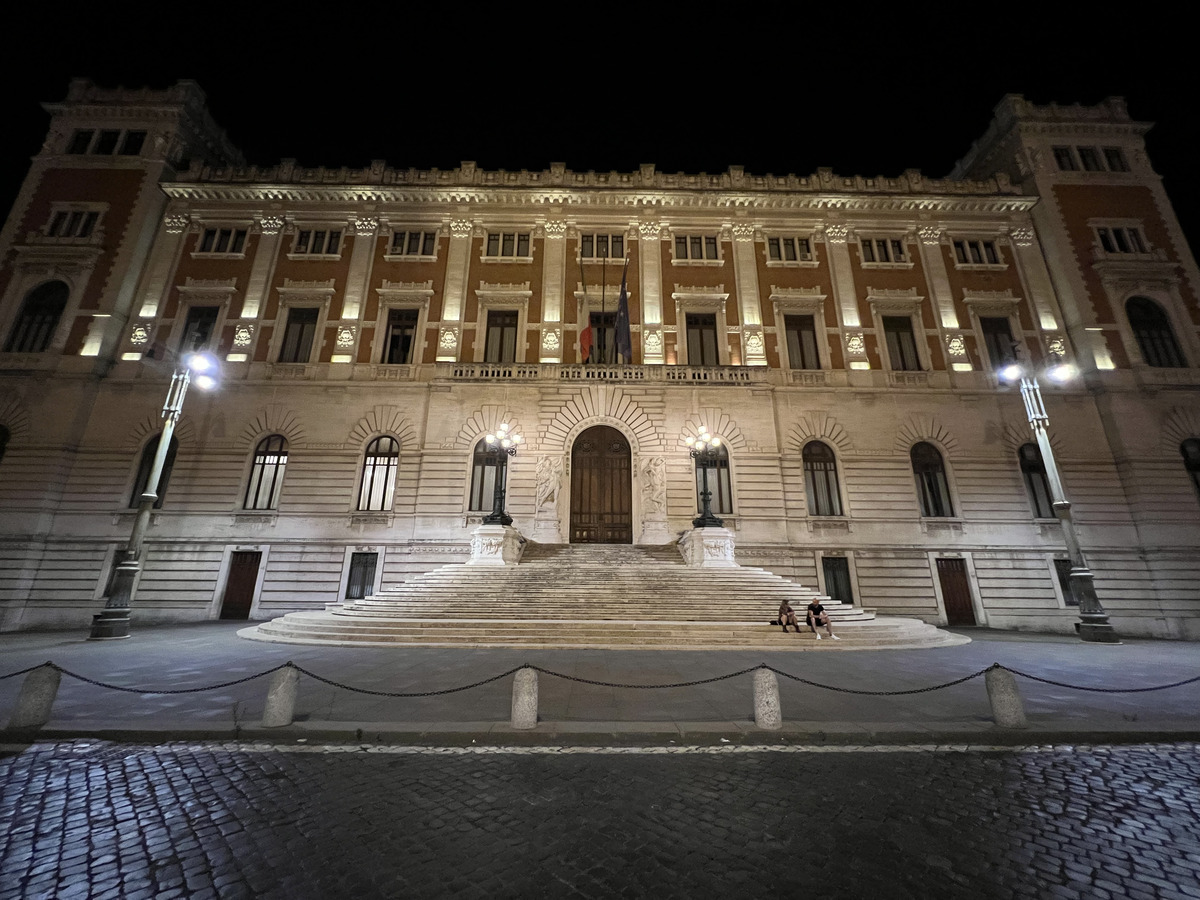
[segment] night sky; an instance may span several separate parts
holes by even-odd
[[[1182,52],[1188,27],[1143,3],[1108,21],[1098,8],[1075,7],[1059,21],[1029,4],[979,5],[988,15],[974,20],[926,5],[841,5],[823,17],[802,5],[701,7],[673,5],[664,14],[640,6],[507,7],[513,14],[486,22],[460,3],[414,12],[415,4],[277,4],[270,15],[235,4],[183,4],[158,9],[151,33],[135,13],[123,22],[113,8],[80,10],[49,3],[23,14],[36,62],[0,61],[8,88],[0,101],[6,133],[0,144],[0,204],[7,212],[49,125],[39,102],[62,100],[71,77],[87,77],[105,86],[163,87],[181,78],[195,79],[207,93],[211,112],[252,164],[269,165],[291,156],[303,165],[362,166],[377,158],[397,167],[450,168],[471,159],[484,168],[543,169],[554,160],[576,170],[631,170],[650,162],[663,171],[720,172],[739,164],[748,172],[806,175],[825,165],[842,175],[893,176],[910,167],[943,177],[983,132],[1004,93],[1022,93],[1035,102],[1094,103],[1112,94],[1125,96],[1135,119],[1156,122],[1147,145],[1194,247],[1200,227],[1200,175],[1190,153],[1196,143],[1194,47]],[[1019,20],[1027,12],[1037,16],[1037,28]]]

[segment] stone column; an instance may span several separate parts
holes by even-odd
[[[542,363],[561,363],[563,359],[563,334],[562,327],[566,261],[566,222],[552,219],[544,224],[542,291],[541,303],[542,307],[539,359]]]
[[[470,252],[474,227],[471,221],[464,219],[455,219],[450,222],[451,238],[448,251],[445,288],[443,296],[443,310],[436,357],[437,362],[457,362],[462,336],[462,318],[465,308],[468,289],[468,276],[470,265]]]
[[[766,366],[766,361],[756,260],[755,227],[747,223],[738,223],[733,226],[733,258],[740,310],[739,316],[742,332],[742,365]]]
[[[665,345],[663,329],[661,248],[661,224],[655,221],[645,221],[638,224],[640,287],[641,291],[643,362],[648,365],[662,365],[665,361],[664,351]]]

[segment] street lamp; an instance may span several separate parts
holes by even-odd
[[[699,437],[688,436],[685,441],[689,448],[690,456],[697,462],[702,474],[702,490],[701,495],[702,507],[701,514],[693,520],[693,526],[697,528],[714,527],[719,528],[724,526],[723,520],[714,515],[711,510],[711,494],[708,481],[708,470],[719,457],[721,443],[721,439],[710,435],[708,431],[702,428]]]
[[[999,376],[1010,383],[1019,382],[1029,422],[1040,450],[1051,492],[1053,509],[1061,524],[1071,565],[1068,583],[1071,595],[1078,607],[1080,621],[1076,626],[1081,640],[1088,642],[1119,643],[1119,639],[1096,594],[1092,574],[1084,559],[1071,516],[1071,505],[1066,497],[1047,431],[1049,422],[1036,376],[1015,363],[1001,368]],[[1073,367],[1056,361],[1044,373],[1050,381],[1063,382],[1074,375]]]
[[[131,608],[135,593],[135,583],[141,567],[141,553],[144,536],[158,495],[159,484],[175,426],[179,418],[189,384],[194,383],[199,390],[210,390],[217,386],[218,366],[215,356],[202,352],[186,354],[174,373],[161,414],[164,422],[154,457],[139,504],[132,532],[122,560],[117,566],[103,612],[94,616],[90,637],[94,640],[129,638]]]
[[[506,423],[502,423],[495,432],[485,435],[486,451],[495,459],[494,494],[494,503],[492,512],[481,521],[486,525],[511,525],[513,520],[504,510],[506,487],[507,457],[517,455],[517,445],[523,440],[520,434],[510,433],[510,426]]]

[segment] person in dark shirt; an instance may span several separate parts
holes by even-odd
[[[841,639],[833,633],[830,618],[819,600],[814,600],[807,606],[806,617],[806,623],[812,630],[818,640],[822,639],[818,628],[822,626],[826,629],[827,636],[835,640]]]

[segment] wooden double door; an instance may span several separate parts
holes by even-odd
[[[571,483],[570,542],[575,543],[606,543],[631,544],[633,531],[632,509],[631,448],[623,434],[610,426],[595,426],[585,431],[576,439],[572,452]]]

